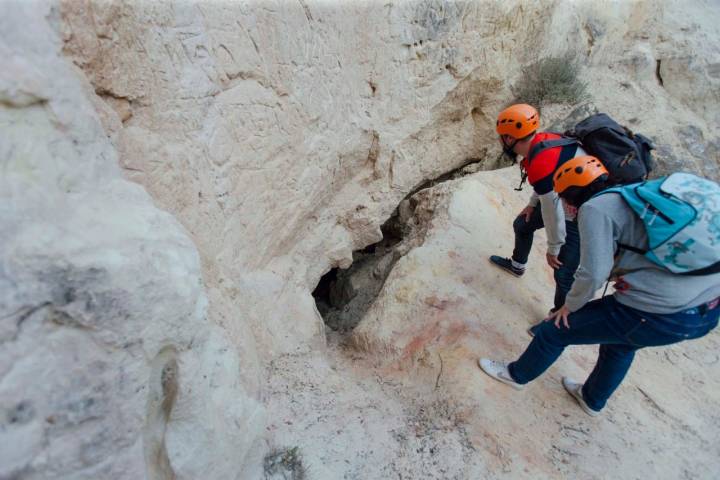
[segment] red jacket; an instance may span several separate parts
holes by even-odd
[[[575,157],[578,147],[578,143],[565,146],[548,148],[542,151],[533,158],[525,159],[521,162],[521,167],[526,171],[528,180],[538,195],[543,195],[553,190],[553,176],[555,172],[562,164]],[[538,143],[542,141],[563,138],[559,134],[547,132],[542,132],[535,135],[531,143],[530,150]]]

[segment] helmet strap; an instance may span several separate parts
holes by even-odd
[[[520,140],[516,138],[510,145],[506,144],[504,139],[501,135],[501,142],[503,146],[503,154],[511,160],[513,165],[517,163],[517,159],[518,155],[513,149]],[[522,188],[527,178],[527,173],[523,167],[521,166],[520,170],[521,178],[520,184],[514,189],[517,191],[522,191]]]
[[[513,165],[517,162],[517,158],[518,154],[514,152],[514,148],[519,140],[517,139],[509,145],[505,143],[504,138],[500,137],[503,145],[503,153],[512,161]]]

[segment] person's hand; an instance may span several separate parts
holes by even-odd
[[[546,320],[552,320],[557,328],[559,328],[562,323],[566,328],[570,328],[568,321],[568,317],[570,313],[569,309],[565,304],[559,309],[550,315]]]
[[[524,216],[525,218],[525,222],[529,222],[531,216],[533,212],[534,208],[533,206],[526,206],[520,213],[518,216]]]
[[[546,254],[546,259],[549,266],[554,269],[558,269],[559,267],[563,265],[562,262],[559,261],[557,256],[549,254]]]

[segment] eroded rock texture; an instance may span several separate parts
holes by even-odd
[[[240,370],[249,368],[222,330],[206,321],[207,299],[203,287],[198,254],[187,233],[171,215],[157,209],[141,186],[123,180],[116,152],[102,128],[90,99],[95,94],[77,69],[59,55],[62,45],[47,19],[56,20],[57,10],[46,3],[4,2],[0,19],[0,122],[2,126],[0,199],[0,479],[194,478],[234,478],[240,474],[263,422],[264,413],[248,383],[240,381]],[[232,457],[226,449],[208,445],[232,445]]]
[[[444,415],[446,407],[427,409],[409,395],[375,386],[371,366],[346,384],[323,359],[324,326],[310,293],[330,267],[349,267],[353,251],[381,240],[381,227],[403,198],[417,186],[475,158],[487,169],[501,166],[493,126],[496,112],[512,99],[511,88],[527,65],[541,57],[572,52],[580,61],[590,94],[589,103],[657,140],[661,172],[684,167],[718,179],[718,28],[715,2],[648,1],[644,2],[498,1],[350,2],[17,1],[0,4],[0,103],[2,178],[0,385],[1,430],[0,478],[254,478],[260,465],[258,441],[265,436],[281,447],[301,447],[318,478],[362,477],[369,462],[378,476],[485,476],[540,464],[549,477],[560,472],[582,477],[587,471],[561,470],[574,454],[563,443],[549,453],[557,462],[535,457],[516,462],[499,429],[452,432],[470,413]],[[371,354],[405,359],[397,369],[404,382],[409,368],[434,367],[433,346],[472,334],[465,320],[423,325],[419,331],[384,323],[383,312],[397,312],[398,320],[448,314],[458,302],[444,291],[418,303],[393,273],[354,338]],[[407,439],[411,432],[435,432],[437,411],[450,438],[431,445],[455,461],[434,468],[435,452],[416,462],[412,452],[427,446]],[[331,407],[337,389],[343,402],[331,417],[347,426],[340,449],[326,449],[335,431],[317,411]],[[402,465],[366,448],[376,438],[387,438],[385,453],[400,445]],[[543,111],[547,124],[562,120],[575,106],[548,105]],[[497,453],[463,470],[476,448]],[[445,375],[467,367],[469,354],[445,365]],[[478,215],[513,215],[506,209],[477,205]],[[496,304],[501,314],[518,315],[516,302]],[[612,444],[597,457],[616,461],[618,445]],[[386,425],[388,415],[412,411],[400,424]],[[407,279],[428,286],[437,273],[420,269],[427,277]],[[492,287],[469,278],[464,290]],[[261,402],[276,412],[266,426]],[[701,449],[708,445],[701,431],[695,444]],[[470,267],[478,255],[456,260]],[[371,415],[372,403],[388,407]]]
[[[718,55],[710,46],[719,29],[705,13],[711,4],[675,2],[446,2],[442,1],[341,4],[322,2],[67,2],[60,3],[65,53],[83,69],[101,99],[104,122],[118,148],[125,175],[145,186],[160,205],[177,215],[199,247],[211,300],[211,316],[234,332],[236,341],[246,336],[226,312],[239,310],[262,344],[261,353],[289,352],[315,338],[322,327],[308,295],[324,272],[335,266],[348,267],[353,251],[380,240],[380,226],[411,188],[473,158],[483,159],[487,168],[497,167],[493,123],[497,110],[512,99],[510,88],[526,65],[544,56],[573,52],[584,67],[583,76],[590,86],[591,101],[632,127],[657,139],[662,172],[679,165],[715,176],[718,149],[699,151],[698,142],[717,143],[717,133],[706,125],[717,124]],[[548,120],[565,114],[548,110]],[[688,154],[688,141],[699,155]],[[694,127],[690,141],[685,129]]]

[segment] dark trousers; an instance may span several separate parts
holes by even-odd
[[[558,309],[565,303],[565,299],[572,286],[574,274],[578,267],[580,258],[580,241],[577,221],[566,221],[566,234],[565,243],[561,248],[558,258],[563,265],[554,271],[556,286],[554,300],[554,308]],[[524,215],[518,215],[513,224],[515,235],[515,246],[513,251],[512,260],[523,264],[527,263],[532,244],[535,231],[544,227],[540,205],[536,205],[527,222]]]
[[[587,405],[594,410],[601,410],[611,395],[621,383],[630,367],[636,351],[642,347],[667,345],[690,339],[702,337],[717,326],[720,309],[716,304],[711,310],[693,309],[671,314],[656,314],[641,311],[621,304],[611,295],[591,302],[568,316],[570,328],[556,327],[552,321],[543,322],[535,331],[535,337],[520,358],[509,365],[509,372],[517,383],[524,384],[535,379],[554,363],[567,345],[600,344],[596,365],[584,384],[582,394]]]

